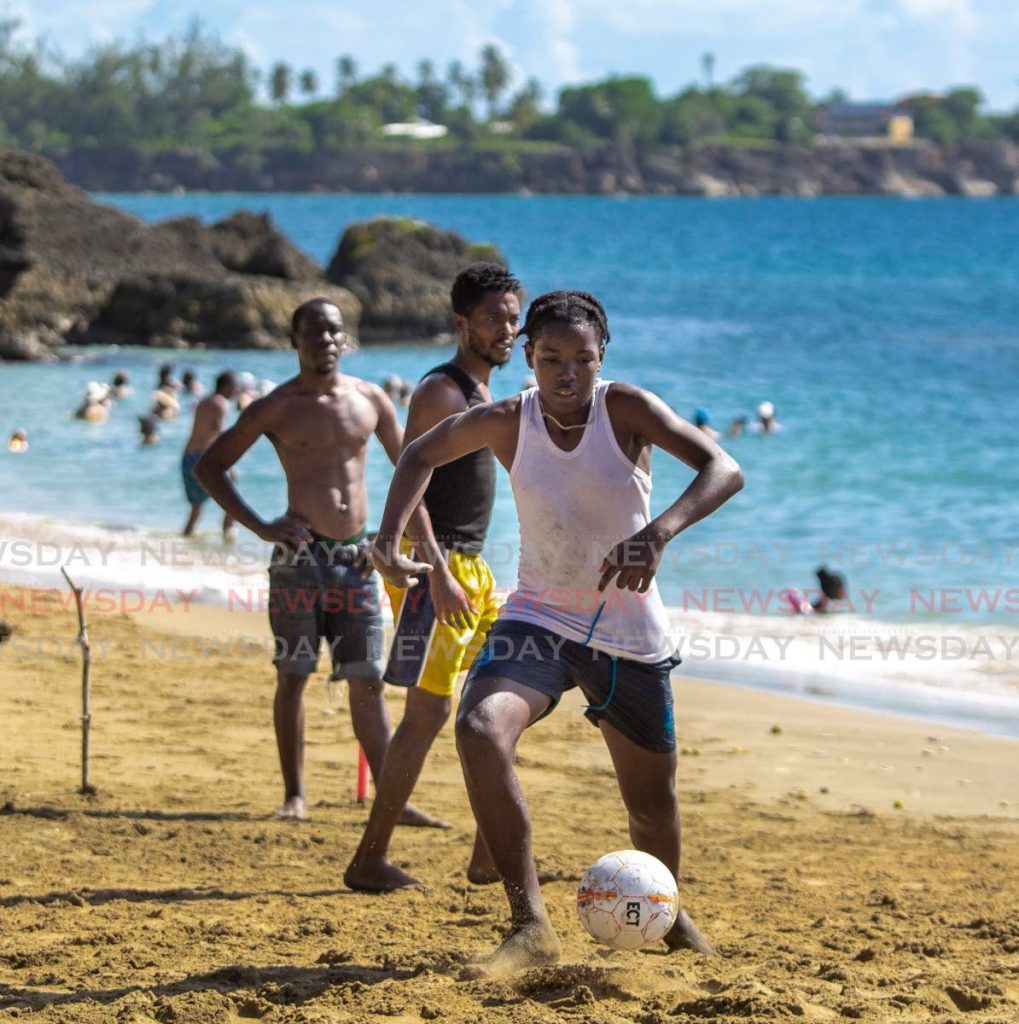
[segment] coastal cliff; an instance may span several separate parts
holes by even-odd
[[[466,147],[442,148],[408,145],[305,152],[281,150],[263,154],[253,164],[249,154],[213,153],[188,149],[146,153],[139,150],[111,147],[75,151],[55,160],[60,169],[73,183],[92,191],[167,191],[177,189],[220,191],[320,191],[458,193],[529,192],[579,194],[619,193],[708,196],[804,195],[957,195],[977,197],[1019,194],[1019,145],[1003,142],[938,145],[920,142],[911,146],[891,147],[846,144],[800,148],[788,146],[646,147],[611,145],[582,149],[550,144],[539,149]]]

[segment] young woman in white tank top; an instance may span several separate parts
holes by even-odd
[[[564,690],[578,685],[590,702],[585,713],[600,729],[611,754],[635,846],[659,858],[678,878],[680,834],[674,779],[677,764],[669,673],[673,664],[665,614],[653,579],[665,545],[676,535],[716,509],[743,485],[737,464],[700,430],[683,421],[655,396],[634,386],[598,380],[609,334],[604,309],[592,295],[580,292],[555,292],[534,299],[521,332],[538,387],[447,419],[407,447],[397,466],[376,544],[375,565],[388,581],[404,587],[431,567],[398,554],[398,540],[434,468],[488,445],[510,474],[520,520],[521,552],[518,584],[472,667],[463,691],[456,727],[458,747],[479,832],[491,857],[490,873],[473,881],[503,880],[513,923],[508,938],[477,972],[494,976],[558,960],[559,944],[544,907],[533,858],[529,813],[514,766],[515,745],[525,729],[552,710]],[[653,445],[688,464],[697,474],[681,495],[659,516],[649,518],[650,452]],[[669,947],[711,952],[711,946],[682,909],[665,940]]]

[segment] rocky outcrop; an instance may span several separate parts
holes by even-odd
[[[295,281],[309,281],[323,278],[322,267],[290,242],[277,228],[268,214],[242,210],[208,227],[194,217],[173,218],[156,225],[156,230],[176,235],[189,247],[202,247],[225,268],[243,274],[267,276]]]
[[[88,328],[85,341],[107,343],[128,343],[185,348],[191,341],[221,348],[280,348],[289,344],[290,317],[296,306],[309,299],[322,296],[339,305],[346,323],[357,325],[359,307],[348,291],[316,282],[295,282],[236,275],[209,277],[177,271],[173,273],[131,276],[120,280]]]
[[[506,264],[494,246],[470,243],[455,232],[441,230],[429,224],[405,218],[380,218],[369,222],[352,225],[346,230],[326,271],[327,279],[353,293],[362,304],[360,335],[364,341],[401,338],[422,339],[445,335],[453,330],[449,293],[451,283],[458,272],[469,263],[482,260]]]
[[[206,229],[196,221],[153,227],[128,214],[95,202],[66,181],[49,162],[21,153],[0,150],[0,359],[50,359],[61,345],[99,341],[132,344],[286,346],[290,312],[297,303],[321,293],[339,304],[349,325],[356,330],[360,305],[350,293],[326,283],[318,265],[287,242],[266,217],[243,213]]]
[[[1001,142],[941,146],[920,142],[913,146],[894,148],[847,143],[801,148],[778,146],[635,147],[614,144],[582,149],[553,145],[537,150],[493,150],[468,147],[432,150],[410,145],[402,149],[364,147],[312,152],[281,151],[264,154],[253,162],[250,154],[205,153],[189,149],[151,154],[121,149],[99,149],[67,155],[60,165],[69,178],[87,189],[120,191],[186,189],[264,191],[316,191],[476,193],[529,191],[533,192],[609,194],[620,192],[678,195],[825,195],[888,194],[890,183],[904,182],[904,194],[1019,194],[1019,146]]]

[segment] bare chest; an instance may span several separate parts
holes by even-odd
[[[324,452],[356,454],[364,448],[377,426],[377,415],[373,407],[363,396],[352,391],[336,395],[292,399],[279,418],[271,439],[278,449],[311,455],[316,452]]]

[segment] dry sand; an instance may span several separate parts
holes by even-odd
[[[366,811],[353,802],[355,747],[346,711],[333,706],[321,675],[309,688],[308,783],[313,820],[297,825],[268,818],[281,795],[271,724],[273,681],[260,618],[199,609],[135,616],[93,614],[93,798],[79,797],[80,657],[73,643],[76,616],[51,601],[30,617],[16,612],[17,592],[9,590],[6,617],[18,631],[0,650],[0,771],[0,1018],[87,1022],[352,1021],[639,1022],[828,1020],[1014,1022],[1019,1019],[1019,795],[1016,742],[678,678],[681,800],[686,838],[680,883],[685,905],[723,956],[606,951],[589,940],[576,919],[573,901],[579,874],[600,853],[630,845],[608,757],[574,698],[524,738],[519,763],[535,822],[535,844],[550,912],[565,945],[562,964],[498,983],[461,980],[462,967],[494,947],[506,922],[502,891],[465,883],[472,824],[448,727],[437,743],[416,794],[419,804],[455,823],[451,832],[398,829],[393,857],[427,883],[428,891],[369,898],[343,889],[341,873],[363,825]]]

